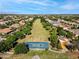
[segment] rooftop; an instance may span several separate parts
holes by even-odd
[[[6,28],[4,29],[0,29],[0,33],[8,33],[12,31],[10,28]]]

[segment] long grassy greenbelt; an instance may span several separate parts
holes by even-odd
[[[74,17],[76,16],[72,16],[72,17],[68,15],[69,16],[65,16],[49,15],[50,16],[45,15],[35,16],[37,15],[31,16],[30,15],[27,19],[25,14],[24,18],[23,16],[18,16],[20,15],[16,16],[19,17],[18,23],[19,21],[24,20],[25,24],[23,26],[19,26],[18,30],[16,30],[12,32],[11,32],[8,34],[2,35],[0,32],[0,34],[2,37],[0,37],[1,38],[3,37],[7,39],[6,40],[2,40],[0,43],[0,56],[4,58],[2,59],[32,59],[33,56],[37,55],[41,58],[39,59],[78,59],[79,53],[78,55],[79,49],[79,36],[71,32],[70,30],[74,29],[77,30],[75,29],[79,30],[79,28],[77,20],[79,17],[78,16]],[[36,49],[38,50],[30,50],[27,45],[24,44],[29,42],[47,42],[49,43],[49,47],[48,49],[40,50]],[[61,42],[58,40],[60,39],[64,38],[63,39],[65,38],[69,40],[69,42],[73,44],[73,46],[68,49],[69,50],[63,53],[61,52],[66,51],[62,48],[61,47]],[[55,26],[53,22],[58,22],[61,21],[60,23],[66,25],[63,27],[64,26]],[[2,26],[0,27],[3,29],[8,27]],[[14,20],[17,24],[17,21],[15,21],[16,19],[16,17],[14,17]],[[65,26],[66,28],[68,25],[68,29],[64,29]],[[12,24],[8,24],[8,26],[12,25],[13,23]],[[76,20],[72,20],[72,19],[76,19]],[[10,18],[9,20],[11,21]],[[58,38],[61,37],[63,38]],[[8,56],[10,57],[5,57]],[[10,53],[12,54],[9,54]]]
[[[30,59],[35,55],[39,55],[41,59],[69,59],[68,55],[64,53],[57,53],[46,50],[44,51],[30,51],[26,53],[28,54],[20,54],[16,55],[16,54],[10,57],[10,59],[26,59],[24,58]],[[49,31],[44,28],[41,22],[42,19],[41,18],[37,18],[34,22],[32,26],[32,28],[31,33],[33,34],[31,34],[33,38],[30,40],[29,38],[30,41],[35,42],[41,42],[48,41],[48,38],[50,34]],[[41,37],[42,40],[40,40]],[[50,25],[49,24],[49,26],[50,26]],[[26,40],[26,42],[27,42],[27,41]]]

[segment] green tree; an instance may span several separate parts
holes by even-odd
[[[16,42],[16,37],[14,35],[10,35],[8,36],[7,36],[6,40],[5,40],[1,42],[0,43],[0,52],[4,52],[7,51],[13,47],[14,47],[14,46]]]
[[[15,33],[13,34],[18,38],[23,38],[24,34],[22,31],[18,31]]]
[[[55,28],[53,28],[50,34],[50,38],[51,44],[53,47],[57,47],[58,38],[57,40],[58,37],[57,34],[57,29]]]
[[[4,41],[3,41],[1,42],[0,43],[0,52],[4,52],[7,51],[6,45]]]
[[[14,49],[15,53],[16,54],[27,53],[29,51],[28,47],[25,47],[27,46],[23,43],[19,43],[21,44],[16,45]]]
[[[65,31],[67,32],[66,38],[67,37],[72,39],[73,35],[73,33],[69,31]]]
[[[12,35],[10,35],[6,38],[5,43],[7,46],[6,45],[7,49],[8,50],[13,47],[16,42],[17,39],[16,36]]]

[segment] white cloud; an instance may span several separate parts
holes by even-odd
[[[44,10],[48,10],[48,8],[42,7],[38,8],[29,8],[27,9],[34,10],[38,10],[43,11]]]
[[[63,4],[60,8],[62,9],[69,10],[79,9],[79,4],[66,4],[64,6]]]
[[[43,4],[43,3],[39,1],[29,0],[16,0],[17,3],[30,3],[42,5],[46,5],[47,4]]]
[[[41,5],[46,6],[51,5],[54,6],[52,5],[57,5],[57,2],[53,1],[45,0],[16,0],[17,3],[29,3]]]

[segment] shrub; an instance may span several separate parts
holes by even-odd
[[[3,41],[1,42],[0,43],[0,52],[4,52],[7,51],[6,45],[4,41]]]
[[[16,42],[16,37],[14,35],[11,35],[7,36],[6,40],[0,42],[0,52],[5,52],[9,50],[10,49],[15,46]]]
[[[29,51],[28,47],[25,47],[27,46],[23,43],[19,43],[21,44],[16,45],[14,49],[15,53],[15,54],[26,53]]]
[[[51,44],[53,47],[57,47],[57,43],[58,45],[57,41],[58,42],[57,36],[58,38],[57,33],[57,29],[55,28],[53,28],[50,34],[50,38]]]
[[[6,39],[5,42],[7,49],[8,50],[12,48],[13,46],[14,48],[14,44],[16,43],[17,38],[13,35],[9,35]]]
[[[47,30],[49,30],[50,34],[50,38],[49,39],[51,43],[52,47],[56,47],[56,49],[58,45],[58,41],[57,37],[58,39],[57,32],[57,28],[52,26],[52,24],[51,24],[43,18],[42,20],[41,18],[41,21],[43,25],[43,27]]]
[[[73,33],[69,31],[65,30],[62,29],[64,28],[58,27],[57,28],[58,35],[66,36],[67,38],[71,38],[72,40],[73,34]]]
[[[13,34],[18,38],[22,38],[24,35],[25,34],[21,31],[17,31],[17,32]]]

